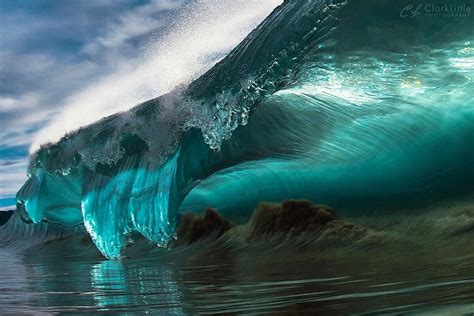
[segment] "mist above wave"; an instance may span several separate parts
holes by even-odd
[[[278,0],[269,0],[267,1],[194,1],[180,8],[172,24],[167,27],[163,34],[153,35],[137,59],[125,64],[117,65],[116,71],[87,85],[82,89],[74,92],[66,99],[61,111],[53,116],[50,123],[36,134],[29,153],[34,153],[43,144],[57,141],[66,134],[112,114],[129,109],[142,102],[168,92],[181,85],[186,85],[210,68],[221,59],[234,47],[264,18],[282,1]]]

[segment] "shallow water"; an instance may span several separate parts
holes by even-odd
[[[365,257],[348,257],[336,259],[318,258],[318,254],[293,253],[253,254],[238,258],[231,250],[212,250],[177,260],[143,259],[116,261],[82,261],[70,262],[33,259],[2,253],[1,290],[0,296],[2,313],[39,312],[51,313],[73,311],[116,311],[124,312],[151,311],[169,314],[187,314],[305,312],[322,312],[326,314],[425,311],[449,309],[457,314],[474,310],[474,271],[474,256],[461,256],[432,259],[424,253],[406,254],[392,261],[387,261]],[[416,255],[416,265],[411,259]]]
[[[353,314],[406,313],[472,314],[474,310],[474,254],[465,250],[473,244],[466,241],[471,233],[459,236],[435,244],[433,239],[424,243],[411,244],[405,241],[392,243],[362,242],[356,247],[357,241],[344,246],[335,244],[317,248],[310,244],[272,239],[243,246],[225,236],[215,241],[205,240],[192,245],[174,248],[170,250],[158,248],[145,252],[141,249],[130,253],[130,257],[117,261],[103,259],[91,243],[82,233],[68,238],[61,238],[21,251],[15,243],[0,248],[0,303],[0,313],[25,313],[90,312],[95,311],[128,313],[149,312],[164,314],[192,314],[321,313],[325,315]]]

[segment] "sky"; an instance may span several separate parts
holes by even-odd
[[[14,206],[14,196],[26,179],[28,156],[46,142],[57,141],[66,133],[118,111],[126,110],[139,103],[167,92],[178,85],[187,84],[210,68],[233,48],[279,4],[281,0],[70,0],[0,0],[0,210]]]

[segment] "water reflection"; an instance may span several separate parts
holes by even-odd
[[[151,313],[179,315],[229,313],[322,313],[326,315],[337,315],[342,313],[391,312],[419,312],[445,310],[449,307],[463,311],[473,307],[471,303],[474,299],[474,258],[456,249],[391,249],[367,250],[359,253],[347,249],[340,252],[327,252],[291,247],[272,249],[257,246],[243,249],[225,244],[201,244],[172,251],[156,250],[146,256],[129,258],[121,261],[106,261],[94,250],[86,256],[75,247],[75,240],[70,238],[45,245],[40,251],[16,252],[12,249],[0,248],[1,261],[0,278],[0,313],[53,313],[62,312]],[[80,247],[84,248],[83,241],[79,241]]]
[[[176,279],[177,274],[172,265],[148,261],[131,261],[106,261],[93,265],[90,271],[92,288],[94,289],[93,295],[96,305],[102,311],[139,309],[143,311],[160,310],[166,310],[166,313],[178,315],[185,314],[182,301],[183,295]]]
[[[90,272],[91,276],[91,283],[94,290],[94,298],[97,306],[102,308],[99,310],[106,311],[110,309],[107,307],[120,306],[125,306],[132,303],[128,295],[127,282],[124,270],[121,263],[114,261],[108,261],[93,265]]]

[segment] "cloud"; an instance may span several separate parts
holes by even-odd
[[[104,49],[117,49],[127,45],[128,40],[148,34],[160,28],[169,23],[170,16],[162,14],[164,12],[177,9],[184,5],[185,1],[172,1],[168,0],[156,1],[156,0],[146,5],[140,6],[119,16],[113,21],[106,26],[102,34],[93,41],[84,47],[83,52],[90,54],[95,54],[99,53]]]
[[[26,174],[28,159],[25,157],[12,160],[0,160],[0,173],[1,177],[0,186],[0,198],[10,197],[14,197],[17,191],[26,180],[27,179]]]

